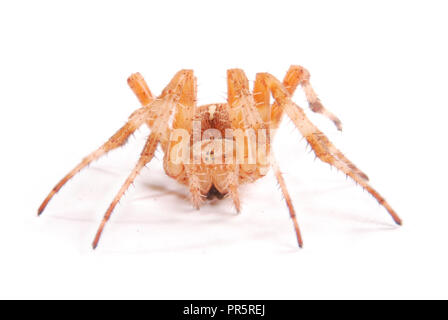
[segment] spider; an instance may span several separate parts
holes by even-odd
[[[369,184],[367,175],[360,170],[337,149],[330,141],[306,116],[303,109],[293,102],[291,97],[299,84],[303,89],[310,108],[314,112],[322,114],[333,121],[338,130],[342,130],[341,121],[324,107],[310,84],[310,73],[303,67],[292,64],[282,82],[268,73],[258,73],[251,93],[248,80],[242,69],[228,69],[227,74],[228,98],[226,103],[217,103],[200,106],[196,106],[196,80],[192,70],[181,70],[176,74],[158,97],[154,97],[142,76],[138,73],[132,74],[128,79],[128,84],[139,100],[142,106],[131,114],[126,124],[120,129],[104,144],[86,157],[55,186],[37,210],[40,216],[53,196],[74,176],[93,161],[112,150],[124,145],[133,132],[145,123],[151,131],[137,163],[106,211],[92,244],[94,250],[97,246],[104,228],[118,202],[135,179],[143,167],[153,159],[156,148],[160,145],[164,153],[164,170],[168,176],[187,186],[190,192],[193,206],[198,209],[206,198],[218,197],[220,199],[226,196],[232,199],[237,212],[240,212],[239,185],[252,182],[264,176],[272,168],[284,197],[295,229],[298,245],[303,247],[303,241],[292,202],[283,177],[271,148],[271,142],[284,114],[289,117],[320,160],[329,164],[345,174],[366,190],[386,209],[397,224],[401,226],[401,220],[385,199]],[[271,105],[271,95],[274,100]]]

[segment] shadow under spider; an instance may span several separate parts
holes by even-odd
[[[188,201],[189,199],[188,195],[185,193],[175,190],[170,189],[165,186],[161,184],[150,183],[148,182],[144,182],[142,183],[144,187],[158,192],[159,193],[153,194],[148,194],[135,197],[132,199],[137,201],[139,200],[143,200],[156,197],[173,195],[180,199]]]
[[[112,176],[119,176],[120,174],[120,172],[116,170],[109,169],[93,165],[89,167],[89,170],[94,171],[95,171]]]
[[[376,231],[387,230],[395,230],[400,227],[392,223],[375,219],[374,218],[363,215],[361,210],[355,213],[353,213],[346,211],[338,211],[338,210],[322,208],[318,210],[318,214],[322,217],[329,217],[338,221],[349,221],[357,223],[361,223],[365,225],[369,225],[371,230],[371,231],[378,230]],[[313,206],[315,207],[305,209],[307,213],[312,213],[313,211],[317,211],[317,206]],[[359,227],[356,229],[360,229]]]

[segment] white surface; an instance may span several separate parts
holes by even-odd
[[[447,249],[446,163],[447,79],[446,4],[442,1],[378,1],[371,3],[356,1],[260,1],[227,1],[219,3],[163,1],[156,5],[145,2],[80,1],[71,4],[56,1],[0,3],[0,97],[2,149],[0,231],[0,298],[427,298],[447,298]],[[399,229],[374,199],[340,174],[315,159],[289,121],[285,122],[276,144],[277,155],[296,208],[306,245],[299,251],[288,212],[272,175],[240,189],[244,212],[236,216],[229,200],[207,204],[197,213],[187,201],[187,190],[163,174],[160,159],[152,162],[117,208],[95,253],[89,248],[98,224],[113,196],[136,161],[148,130],[142,129],[128,145],[96,163],[76,177],[54,198],[41,218],[36,218],[36,209],[55,183],[85,155],[97,147],[119,127],[139,104],[126,84],[127,75],[140,70],[154,93],[158,93],[180,68],[193,68],[199,81],[199,103],[224,101],[226,93],[225,71],[232,67],[242,67],[252,81],[256,72],[268,71],[281,79],[290,64],[301,64],[312,72],[312,83],[325,105],[342,119],[345,131],[340,135],[327,120],[310,113],[311,119],[322,128],[342,151],[370,176],[372,184],[387,198],[405,222]],[[300,89],[294,99],[306,108]]]

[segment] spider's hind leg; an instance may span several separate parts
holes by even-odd
[[[397,224],[401,225],[402,221],[386,200],[369,184],[367,176],[360,170],[335,147],[330,141],[306,116],[302,108],[291,101],[289,94],[282,84],[274,77],[268,73],[259,74],[260,81],[263,81],[265,85],[270,91],[279,105],[283,107],[286,113],[293,122],[302,135],[307,141],[319,159],[335,167],[348,176],[366,190],[386,209]]]
[[[271,165],[282,192],[290,214],[290,216],[293,221],[297,239],[299,247],[302,248],[303,246],[303,242],[299,226],[297,220],[295,210],[290,196],[288,191],[282,174],[275,158],[273,154],[271,154]]]

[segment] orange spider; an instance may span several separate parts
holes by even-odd
[[[117,203],[144,166],[151,161],[159,142],[164,153],[164,169],[166,174],[189,188],[193,205],[198,210],[205,198],[216,196],[221,199],[225,195],[231,197],[238,212],[240,211],[238,188],[240,184],[252,182],[266,175],[267,171],[272,167],[282,191],[294,225],[298,243],[301,248],[303,243],[294,208],[283,178],[270,146],[271,141],[285,112],[309,144],[318,158],[343,172],[371,194],[389,213],[397,224],[401,225],[401,220],[385,199],[369,185],[367,176],[348,160],[306,116],[302,108],[293,102],[291,97],[298,85],[302,87],[306,95],[311,110],[324,115],[333,121],[337,128],[341,130],[341,122],[336,116],[324,108],[309,82],[310,74],[306,69],[300,66],[291,66],[282,83],[269,73],[257,73],[252,94],[246,75],[239,69],[227,70],[228,102],[196,106],[196,80],[192,70],[182,70],[177,73],[159,96],[155,99],[142,76],[138,73],[131,75],[127,82],[143,106],[131,114],[127,123],[103,145],[85,158],[56,185],[38,209],[38,216],[42,213],[50,200],[75,174],[92,162],[108,152],[125,144],[131,134],[144,123],[152,130],[136,165],[113,200],[104,216],[92,245],[96,248],[105,225],[109,219]],[[270,101],[271,94],[275,100],[272,105]]]

